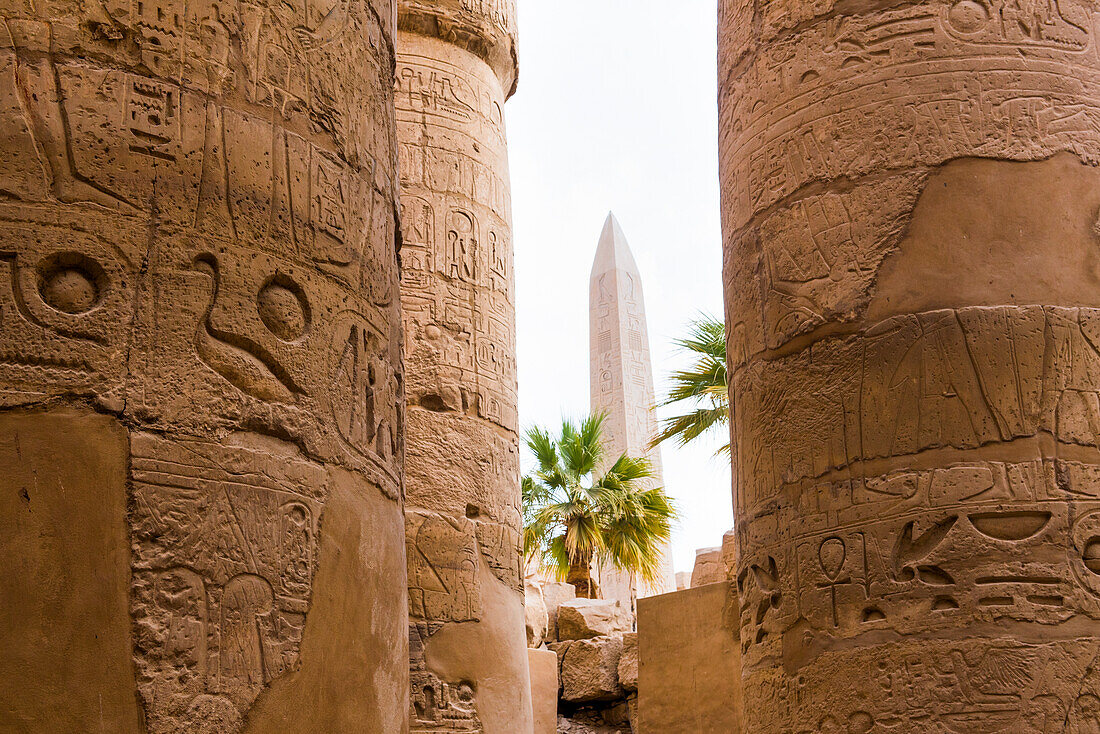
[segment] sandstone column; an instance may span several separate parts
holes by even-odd
[[[0,624],[6,643],[0,662],[0,722],[19,732],[400,732],[406,729],[407,686],[402,487],[403,402],[395,216],[396,177],[391,0],[240,1],[108,0],[102,3],[3,3],[0,68],[0,543],[7,564],[0,583]]]
[[[967,0],[902,4],[723,0],[720,39],[721,152],[739,564],[737,572],[746,723],[751,732],[1086,732],[1100,727],[1100,357],[1100,66],[1094,5],[1076,0],[1032,4]]]
[[[514,0],[400,0],[398,10],[396,101],[401,182],[402,234],[402,292],[409,403],[406,526],[410,615],[411,727],[414,732],[465,730],[499,734],[530,731],[532,724],[521,575],[514,306],[509,182],[503,108],[517,81]]]

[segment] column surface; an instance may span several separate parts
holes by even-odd
[[[1100,728],[1100,318],[1100,65],[1095,6],[1074,0],[1027,5],[973,0],[904,3],[723,0],[720,6],[720,143],[738,554],[737,572],[746,726],[752,732],[1086,732]]]
[[[507,150],[503,108],[515,85],[515,9],[512,0],[403,0],[398,7],[396,102],[401,183],[402,243],[402,295],[409,404],[406,525],[410,617],[411,727],[414,732],[467,731],[503,734],[531,731],[532,718],[522,590],[513,259]]]
[[[408,697],[402,493],[404,407],[397,260],[395,126],[393,108],[393,3],[389,0],[323,0],[319,3],[110,1],[102,3],[3,3],[0,62],[0,543],[9,562],[0,603],[1,626],[12,642],[0,664],[0,727],[20,732],[107,731],[123,734],[404,731]]]

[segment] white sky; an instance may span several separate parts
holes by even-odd
[[[709,0],[519,0],[520,89],[506,107],[511,162],[518,310],[518,359],[521,427],[559,425],[562,415],[579,416],[587,413],[589,400],[588,335],[589,272],[604,219],[611,209],[623,228],[641,270],[658,395],[667,391],[667,373],[686,360],[671,344],[698,311],[722,315],[721,248],[717,162],[716,59],[716,2]],[[665,486],[677,501],[683,516],[672,543],[676,571],[691,571],[696,548],[720,545],[722,534],[732,526],[729,460],[712,457],[723,435],[685,449],[663,446]]]

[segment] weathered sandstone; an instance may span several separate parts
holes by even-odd
[[[633,717],[635,734],[698,734],[702,732],[720,732],[727,734],[756,731],[742,725],[740,658],[736,624],[731,624],[731,616],[736,617],[736,607],[729,605],[730,583],[722,582],[640,600],[637,639],[637,710]]]
[[[548,613],[543,599],[541,585],[531,580],[524,580],[524,598],[525,624],[528,648],[538,648],[546,640],[548,624]]]
[[[728,578],[727,572],[722,562],[722,549],[718,547],[711,548],[697,549],[695,563],[692,573],[690,586],[693,588],[723,581]]]
[[[576,590],[573,585],[565,582],[541,582],[540,586],[543,600],[548,615],[547,630],[547,640],[561,640],[558,631],[558,611],[562,603],[576,598]]]
[[[1100,635],[1100,309],[1100,168],[1100,66],[1095,5],[1075,0],[1039,7],[960,0],[883,3],[724,0],[721,4],[720,98],[722,186],[738,566],[736,578],[747,730],[758,733],[803,731],[1083,731],[1100,726],[1100,675],[1094,663]]]
[[[100,3],[4,3],[0,63],[0,444],[0,535],[8,564],[1,592],[6,651],[0,662],[0,721],[21,734],[101,730],[122,734],[404,731],[408,694],[402,515],[404,405],[399,292],[392,0],[323,0],[318,3],[108,1]]]
[[[599,599],[574,599],[562,603],[558,609],[558,636],[560,640],[577,640],[623,633],[631,630],[631,620],[629,614],[615,601]]]
[[[625,690],[629,692],[638,691],[638,667],[639,663],[637,633],[630,632],[623,635],[623,646],[617,668],[620,683]]]
[[[557,716],[559,685],[558,677],[559,673],[557,654],[547,649],[528,649],[533,717],[533,734],[554,734],[557,730]]]
[[[509,734],[531,728],[531,713],[523,602],[516,389],[514,291],[510,194],[503,104],[514,91],[517,71],[514,0],[399,0],[395,98],[401,179],[402,295],[408,404],[407,499],[413,732],[450,730],[459,725],[490,734]]]
[[[572,703],[611,701],[625,697],[625,693],[618,680],[618,665],[623,646],[621,637],[599,637],[573,641],[564,651],[560,662],[561,672],[562,700]]]

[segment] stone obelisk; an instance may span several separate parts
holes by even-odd
[[[1100,62],[1096,6],[1077,0],[1031,5],[965,0],[895,4],[722,1],[720,71],[722,197],[739,566],[737,574],[747,730],[754,732],[1083,732],[1100,728],[1100,416]]]
[[[612,462],[623,454],[649,458],[655,466],[657,487],[662,483],[660,449],[649,449],[649,443],[657,431],[654,383],[641,277],[626,238],[613,214],[609,213],[602,230],[590,277],[590,407],[593,413],[605,413],[604,439],[607,462]],[[617,602],[633,614],[636,597],[676,590],[670,551],[666,546],[663,560],[664,578],[657,588],[632,579],[630,575],[609,566],[599,569],[600,597]]]
[[[5,3],[0,65],[0,544],[6,564],[0,585],[0,625],[5,643],[0,662],[0,719],[8,730],[32,734],[97,731],[127,734],[404,731],[408,697],[402,494],[403,403],[396,228],[397,159],[393,101],[393,3],[388,0],[323,0],[318,3],[111,1],[103,3]]]
[[[515,0],[400,0],[396,98],[401,175],[403,298],[409,414],[406,523],[410,612],[411,726],[414,732],[467,730],[495,734],[530,731],[532,724],[521,571],[514,287],[509,178],[503,106],[516,87]]]

